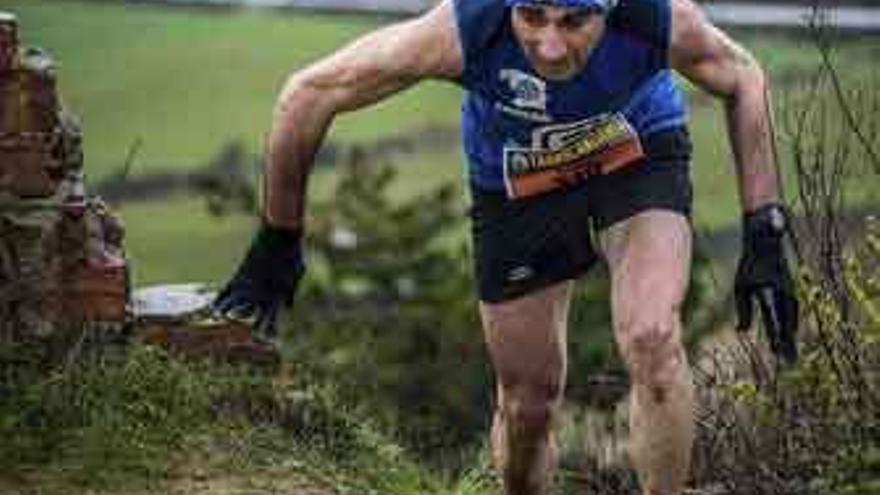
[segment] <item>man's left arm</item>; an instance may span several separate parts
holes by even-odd
[[[669,57],[672,67],[697,86],[723,100],[725,107],[729,137],[736,167],[743,215],[743,250],[737,271],[734,289],[740,330],[747,330],[751,325],[754,306],[758,307],[773,351],[791,362],[797,358],[795,335],[798,323],[798,307],[792,279],[786,262],[783,241],[789,227],[786,213],[780,202],[779,178],[776,162],[768,80],[762,68],[750,53],[709,22],[692,0],[671,0],[672,26]]]
[[[772,126],[769,99],[769,83],[762,68],[750,53],[709,22],[699,7],[690,0],[672,0],[672,30],[669,56],[672,67],[697,86],[724,101],[729,137],[739,181],[740,201],[745,212],[752,212],[764,205],[779,201],[779,189],[774,157]]]

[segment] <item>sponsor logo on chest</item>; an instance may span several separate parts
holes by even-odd
[[[551,117],[547,113],[547,83],[541,79],[518,69],[501,69],[498,75],[501,84],[505,86],[512,97],[507,101],[496,102],[496,108],[501,112],[514,117],[541,123],[547,123],[551,121]]]
[[[584,180],[589,176],[608,174],[645,156],[636,131],[621,113],[602,115],[588,119],[564,124],[541,126],[533,131],[531,145],[526,147],[508,145],[503,148],[503,167],[505,184],[509,198],[528,197],[562,187],[568,187]]]
[[[503,171],[505,184],[509,198],[522,198],[573,185],[584,180],[589,176],[605,174],[636,161],[644,156],[637,133],[623,114],[617,113],[606,113],[575,121],[555,123],[548,112],[548,90],[546,81],[519,69],[501,69],[497,75],[504,94],[503,100],[495,102],[495,109],[511,117],[532,122],[531,142],[525,145],[510,141],[503,147]]]

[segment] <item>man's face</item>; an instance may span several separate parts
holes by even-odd
[[[579,72],[586,64],[591,52],[603,34],[605,27],[605,17],[600,9],[587,7],[570,7],[539,5],[519,5],[512,8],[512,24],[515,35],[536,72],[543,78],[556,81],[569,79]]]

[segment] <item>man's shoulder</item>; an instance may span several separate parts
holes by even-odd
[[[452,0],[455,14],[459,37],[466,54],[484,49],[502,32],[506,22],[507,14],[507,8],[503,0]]]
[[[618,31],[633,35],[661,48],[668,47],[671,24],[671,0],[620,0],[608,20],[609,27]]]
[[[469,16],[483,16],[490,15],[497,16],[502,15],[506,8],[504,0],[452,0],[456,13]]]

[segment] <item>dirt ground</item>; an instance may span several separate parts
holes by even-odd
[[[183,463],[171,471],[166,479],[158,480],[145,487],[142,482],[138,487],[127,486],[123,488],[89,489],[66,484],[62,477],[38,472],[20,473],[0,473],[0,494],[7,495],[184,495],[337,495],[337,491],[329,487],[330,482],[322,482],[304,473],[300,466],[283,464],[261,468],[250,467],[245,470],[201,467],[193,463]]]

